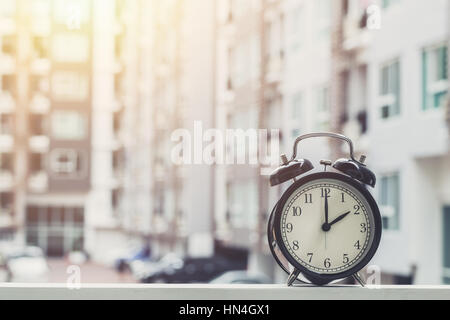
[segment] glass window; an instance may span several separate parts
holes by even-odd
[[[398,2],[398,0],[382,0],[382,6],[383,8],[387,8],[393,4],[396,4],[394,3]]]
[[[88,88],[89,81],[86,75],[80,73],[74,72],[57,72],[53,75],[52,82],[52,91],[54,100],[75,101],[82,101],[87,99],[89,91],[89,86]]]
[[[394,173],[396,174],[382,176],[380,182],[380,207],[382,215],[383,223],[383,228],[387,230],[400,230],[400,185],[399,173]]]
[[[76,150],[68,149],[54,149],[51,154],[51,167],[52,171],[60,175],[67,175],[71,176],[79,174],[82,170],[82,154]]]
[[[448,73],[447,68],[448,50],[446,45],[443,45],[424,50],[422,56],[422,67],[423,71],[422,75],[423,83],[423,108],[424,110],[442,107],[446,101],[448,89]]]
[[[400,65],[399,60],[391,63],[387,64],[381,68],[380,75],[380,96],[382,102],[381,105],[381,118],[386,119],[400,114],[401,110],[400,103]]]
[[[52,115],[52,138],[59,140],[81,140],[85,138],[87,133],[86,122],[85,117],[80,113],[76,111],[55,111]]]
[[[444,210],[444,215],[443,222],[444,232],[443,237],[444,237],[443,241],[444,241],[443,245],[444,251],[443,249],[444,255],[443,259],[444,269],[444,277],[443,282],[446,284],[450,284],[450,252],[449,248],[450,244],[450,207],[445,207]]]

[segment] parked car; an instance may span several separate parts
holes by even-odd
[[[272,284],[273,282],[266,276],[262,274],[253,274],[246,271],[229,271],[212,280],[210,283],[213,284]]]
[[[169,266],[155,272],[141,279],[142,282],[147,283],[163,282],[166,283],[207,283],[213,279],[227,271],[234,270],[245,270],[245,264],[218,256],[214,256],[207,258],[187,258],[183,259],[182,264]]]
[[[152,255],[150,245],[146,245],[136,251],[131,252],[130,254],[124,257],[118,258],[115,262],[115,269],[119,272],[131,271],[130,270],[130,264],[135,261],[148,261],[150,260]]]
[[[182,267],[184,262],[177,254],[169,253],[163,257],[159,260],[155,261],[149,260],[150,261],[135,260],[130,263],[130,269],[133,275],[137,280],[141,282],[145,282],[145,279],[150,278],[156,274],[162,273],[162,270],[176,270]]]
[[[48,282],[49,276],[49,268],[45,257],[42,250],[37,247],[24,247],[23,249],[14,251],[7,256],[6,268],[8,273],[8,280],[11,282],[22,282],[26,283],[35,282]]]

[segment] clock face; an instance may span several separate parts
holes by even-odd
[[[295,262],[314,274],[329,275],[335,275],[347,272],[364,260],[371,248],[374,241],[375,229],[375,220],[374,215],[367,199],[357,188],[339,179],[326,178],[314,180],[302,185],[293,191],[284,203],[281,213],[279,228],[281,239],[286,251]]]

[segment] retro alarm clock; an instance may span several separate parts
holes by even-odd
[[[375,187],[377,177],[365,166],[365,156],[355,160],[352,141],[345,136],[332,133],[314,133],[301,136],[296,139],[292,158],[289,161],[286,155],[282,155],[282,166],[273,172],[270,177],[271,187],[290,181],[294,181],[274,207],[268,223],[268,240],[271,251],[279,266],[289,275],[287,283],[289,287],[296,281],[322,286],[351,276],[364,287],[364,282],[358,272],[366,266],[373,257],[379,245],[382,231],[382,224],[379,208],[367,187]],[[319,163],[325,167],[323,172],[310,173],[314,168],[312,162],[306,159],[297,159],[297,147],[302,140],[318,137],[325,137],[343,140],[347,143],[350,149],[349,159],[340,159],[334,162],[323,160]],[[326,169],[333,167],[332,173]]]

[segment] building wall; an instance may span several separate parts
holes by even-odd
[[[387,173],[400,172],[400,230],[384,232],[380,249],[374,262],[380,265],[383,272],[399,274],[410,274],[412,265],[417,265],[417,283],[435,284],[441,283],[443,242],[442,237],[442,213],[445,194],[440,178],[448,175],[448,139],[443,108],[427,111],[422,111],[422,49],[447,40],[447,11],[448,1],[436,1],[427,3],[419,1],[400,1],[383,10],[381,30],[372,33],[372,39],[368,48],[369,74],[369,151],[370,166],[380,176]],[[394,58],[400,58],[401,90],[401,114],[391,119],[380,119],[379,93],[380,71],[382,64]],[[398,24],[405,15],[412,23]]]

